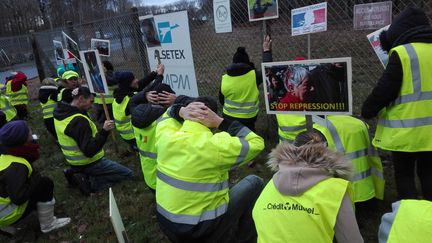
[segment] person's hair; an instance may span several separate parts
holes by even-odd
[[[216,100],[209,96],[201,96],[199,97],[198,97],[193,101],[197,102],[201,102],[203,103],[214,112],[217,113],[218,107]]]
[[[72,90],[72,95],[73,99],[77,99],[81,96],[86,99],[91,98],[89,97],[94,96],[94,93],[93,95],[88,87],[81,86],[81,87],[76,88]]]
[[[114,68],[111,62],[106,60],[102,62],[104,67],[108,70],[110,71],[114,71]]]
[[[314,129],[310,131],[304,131],[298,134],[295,139],[293,143],[294,146],[299,147],[305,145],[317,144],[321,143],[325,143],[327,142],[325,137],[321,132],[316,129]]]

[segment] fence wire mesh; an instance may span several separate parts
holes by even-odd
[[[244,46],[249,54],[256,67],[260,68],[264,24],[270,29],[273,42],[273,61],[280,61],[292,60],[296,57],[307,57],[307,35],[291,37],[291,10],[297,8],[322,2],[301,0],[279,1],[279,18],[270,20],[252,22],[248,21],[247,0],[231,0],[232,33],[216,34],[214,28],[212,0],[206,4],[201,4],[199,18],[195,10],[189,10],[189,23],[192,48],[198,87],[200,95],[208,95],[217,97],[221,76],[225,71],[226,66],[231,63],[232,57],[238,46]],[[353,30],[353,9],[355,4],[368,3],[377,1],[359,1],[349,0],[345,1],[329,0],[327,4],[328,10],[328,24],[327,31],[310,35],[312,59],[340,57],[352,57],[353,73],[353,81],[352,85],[354,114],[359,114],[361,103],[372,89],[383,70],[383,68],[365,36],[374,30]],[[137,36],[140,27],[135,23],[136,17],[152,13],[144,10],[139,12],[131,12],[123,15],[81,25],[75,25],[70,28],[35,33],[40,50],[49,62],[44,66],[46,74],[53,75],[52,71],[55,66],[53,40],[61,40],[61,31],[64,31],[79,43],[81,51],[90,48],[90,38],[110,39],[111,43],[111,57],[101,57],[112,62],[116,70],[129,70],[134,72],[138,77],[142,77],[147,71],[147,58],[145,45]],[[416,6],[424,9],[430,19],[432,15],[432,0],[413,0],[401,1],[393,0],[393,17],[409,6]],[[0,49],[10,50],[9,45],[28,47],[28,43],[11,39],[0,39]]]

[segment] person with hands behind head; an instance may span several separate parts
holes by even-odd
[[[9,122],[0,129],[0,142],[3,149],[3,153],[0,157],[1,164],[0,169],[0,209],[0,230],[8,232],[13,234],[14,228],[9,227],[35,209],[37,209],[40,228],[43,233],[46,233],[66,225],[70,222],[70,218],[55,218],[54,211],[55,200],[53,196],[54,185],[52,179],[40,175],[32,165],[39,157],[39,145],[33,141],[32,133],[26,122],[20,120]]]
[[[72,168],[64,170],[65,176],[71,186],[78,186],[81,192],[85,195],[105,189],[120,181],[131,178],[133,174],[131,170],[119,164],[104,157],[104,152],[103,147],[111,130],[115,127],[114,121],[110,120],[105,121],[102,130],[98,131],[96,126],[86,113],[92,106],[94,100],[94,96],[87,87],[81,87],[73,90],[72,93],[73,99],[71,103],[59,102],[54,111],[54,121],[59,143],[66,160]]]
[[[133,73],[129,72],[116,72],[115,77],[118,82],[118,88],[114,90],[114,100],[112,105],[113,109],[113,114],[114,120],[116,124],[116,129],[119,133],[123,140],[128,143],[133,150],[137,151],[137,146],[134,134],[130,120],[131,118],[131,110],[129,107],[129,103],[130,99],[135,93],[143,90],[147,86],[154,80],[153,84],[154,83],[160,83],[163,78],[164,68],[164,64],[159,64],[156,69],[144,78],[140,80],[136,79]],[[150,94],[146,94],[146,98],[153,103],[157,103],[158,97],[151,93]]]
[[[241,180],[229,189],[229,172],[255,158],[264,149],[264,140],[238,121],[224,119],[216,114],[217,108],[216,101],[208,97],[198,97],[186,107],[174,106],[167,112],[168,118],[158,124],[156,134],[157,168],[156,196],[157,210],[157,218],[162,230],[172,242],[214,242],[219,241],[246,242],[256,238],[256,231],[252,221],[251,212],[256,199],[264,186],[261,177],[250,175]],[[172,120],[184,123],[161,130],[161,125]],[[222,132],[212,133],[211,128],[218,128]]]

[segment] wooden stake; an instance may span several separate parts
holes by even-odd
[[[104,93],[99,93],[99,94],[101,97],[103,107],[106,119],[107,120],[111,120],[111,119],[106,103]],[[119,152],[118,147],[116,141],[115,133],[111,132],[111,138],[112,136],[115,152],[117,153]]]

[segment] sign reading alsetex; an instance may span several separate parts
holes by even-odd
[[[377,29],[387,25],[391,24],[392,14],[392,4],[392,1],[383,2],[364,4],[354,5],[354,29],[358,30],[367,29]]]

